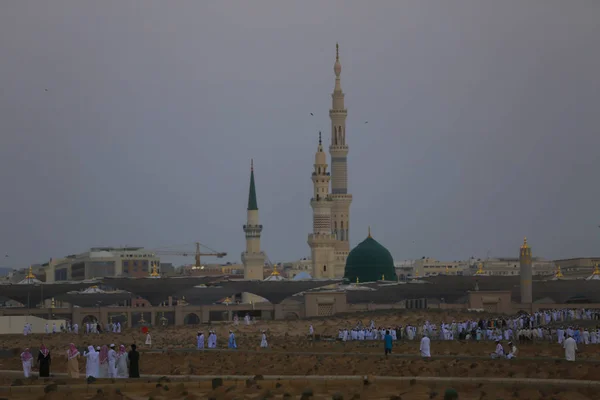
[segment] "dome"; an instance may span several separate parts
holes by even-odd
[[[308,272],[304,271],[303,271],[294,276],[292,280],[296,281],[301,280],[308,280],[312,279],[312,277]]]
[[[367,238],[353,249],[348,256],[346,262],[344,278],[352,282],[368,282],[382,280],[382,276],[386,280],[397,280],[393,259],[390,253],[387,249],[369,235]]]

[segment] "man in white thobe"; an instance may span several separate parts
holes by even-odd
[[[565,349],[565,359],[568,361],[575,361],[575,355],[577,350],[578,350],[576,341],[569,334],[569,337],[565,340],[563,344],[563,348]]]
[[[509,342],[508,345],[510,350],[509,354],[507,354],[506,358],[508,359],[512,359],[517,357],[518,351],[517,347],[512,343],[514,342]]]
[[[430,340],[426,334],[424,334],[421,340],[420,345],[420,352],[422,357],[431,357],[430,350]]]
[[[117,358],[117,354],[115,350],[115,345],[111,343],[108,353],[108,378],[117,378],[116,364]]]
[[[93,346],[88,346],[88,351],[84,352],[84,356],[86,359],[86,377],[91,377],[98,378],[99,374],[99,353],[95,350]]]

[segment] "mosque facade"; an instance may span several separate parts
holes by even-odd
[[[350,217],[350,207],[352,200],[352,195],[348,193],[347,155],[349,150],[346,140],[346,124],[347,112],[344,102],[344,94],[341,87],[341,67],[338,44],[336,44],[336,57],[334,65],[335,84],[332,96],[332,106],[329,112],[331,123],[331,140],[329,148],[331,163],[331,172],[328,171],[327,157],[323,149],[321,134],[319,132],[319,141],[312,173],[313,189],[313,195],[310,202],[313,212],[313,231],[308,236],[308,244],[311,250],[312,272],[312,277],[317,279],[328,278],[340,278],[344,276],[344,271],[350,248],[349,239]]]

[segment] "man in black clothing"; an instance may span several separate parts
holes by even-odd
[[[140,377],[139,370],[139,352],[137,352],[136,348],[138,347],[134,344],[131,345],[131,350],[128,354],[129,364],[130,362],[129,369],[129,377],[132,378],[138,378]]]

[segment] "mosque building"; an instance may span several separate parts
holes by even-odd
[[[392,256],[388,250],[371,237],[370,230],[368,237],[351,251],[349,242],[350,224],[350,207],[352,200],[352,195],[348,193],[347,157],[349,149],[346,140],[346,124],[347,112],[344,102],[344,94],[341,87],[341,67],[338,44],[336,44],[336,56],[334,66],[335,82],[332,97],[332,104],[329,114],[331,122],[331,141],[329,147],[329,153],[331,161],[331,173],[328,169],[327,155],[324,149],[321,132],[319,134],[311,178],[313,183],[313,193],[310,202],[313,213],[313,228],[307,239],[311,252],[311,279],[325,279],[346,278],[353,282],[358,281],[365,282],[397,279]],[[247,220],[244,230],[246,237],[246,251],[242,253],[242,261],[244,265],[244,280],[262,280],[266,257],[260,248],[260,238],[262,227],[259,222],[253,166],[251,170]],[[278,273],[266,280],[282,280]],[[244,301],[249,300],[251,294],[246,294]]]

